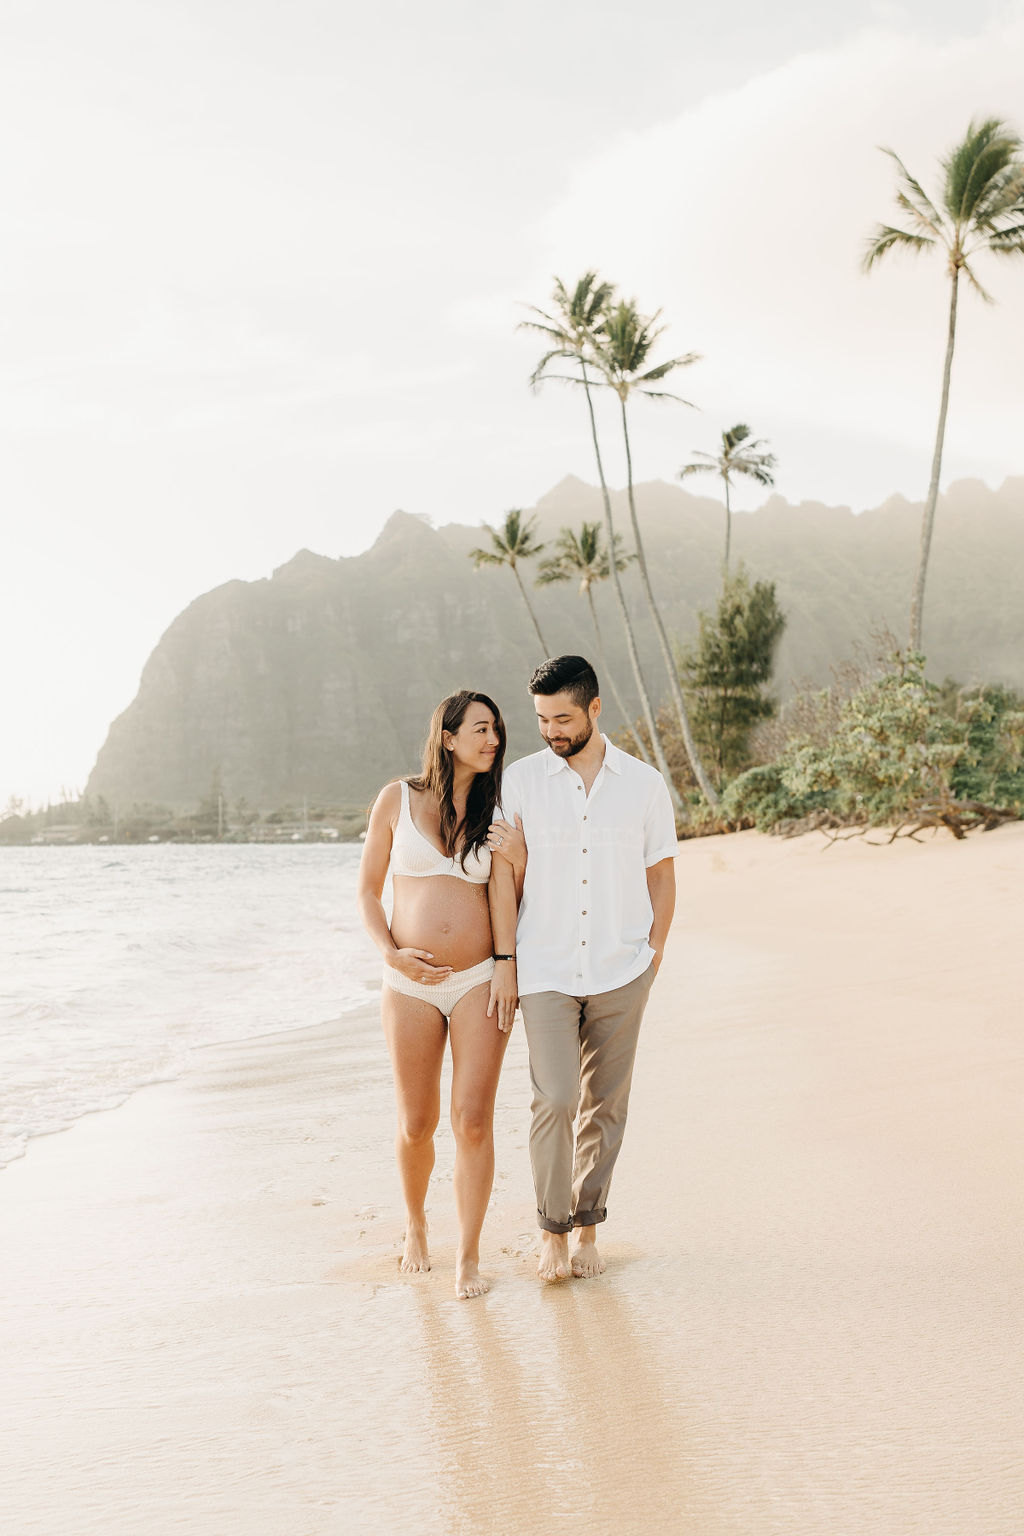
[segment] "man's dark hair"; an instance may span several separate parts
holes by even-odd
[[[563,692],[567,692],[578,707],[586,709],[599,694],[598,680],[592,665],[583,657],[576,655],[567,655],[548,659],[537,668],[530,679],[528,687],[531,695],[551,696]]]

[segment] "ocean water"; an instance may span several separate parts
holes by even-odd
[[[30,1137],[60,1130],[90,1111],[116,1106],[139,1086],[179,1075],[196,1047],[324,1022],[374,999],[378,961],[355,911],[357,845],[283,845],[32,848],[0,849],[0,1165],[22,1155]]]

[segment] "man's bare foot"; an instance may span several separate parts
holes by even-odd
[[[543,1231],[541,1235],[540,1255],[538,1266],[538,1275],[542,1280],[550,1282],[567,1278],[570,1273],[567,1235]]]
[[[431,1267],[427,1244],[427,1228],[425,1223],[409,1223],[407,1228],[403,1255],[400,1265],[401,1273],[416,1273],[429,1271]]]
[[[601,1256],[593,1239],[588,1240],[581,1237],[572,1256],[571,1267],[573,1276],[580,1278],[594,1278],[604,1273],[607,1264]]]
[[[460,1299],[466,1299],[485,1294],[489,1289],[489,1284],[480,1274],[477,1260],[459,1257],[456,1264],[455,1287],[456,1296]]]

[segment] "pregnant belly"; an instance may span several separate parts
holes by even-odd
[[[394,905],[391,926],[392,937],[398,947],[423,949],[432,953],[436,964],[452,966],[456,970],[471,968],[490,956],[493,949],[486,886],[473,886],[455,877],[443,875],[417,878],[397,875],[394,880]]]

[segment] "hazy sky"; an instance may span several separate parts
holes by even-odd
[[[926,487],[946,317],[941,262],[898,258],[866,280],[857,271],[864,234],[890,211],[892,168],[875,146],[891,142],[924,181],[974,113],[1004,115],[1024,130],[1024,5],[915,0],[907,4],[696,4],[558,0],[492,7],[457,0],[356,6],[336,0],[5,0],[0,10],[0,119],[8,160],[0,205],[3,345],[0,349],[0,801],[82,787],[111,718],[132,700],[143,663],[166,626],[193,597],[231,577],[263,577],[303,546],[331,555],[361,551],[395,507],[473,523],[530,503],[568,472],[594,478],[579,399],[525,388],[536,344],[514,330],[523,302],[545,303],[554,272],[569,280],[593,264],[648,309],[665,308],[667,352],[700,351],[682,390],[701,410],[647,406],[635,423],[638,478],[671,477],[694,447],[711,448],[722,428],[744,418],[778,450],[780,494],[865,507],[897,490],[918,499]],[[944,479],[1022,473],[1024,262],[986,268],[998,305],[964,302]]]

